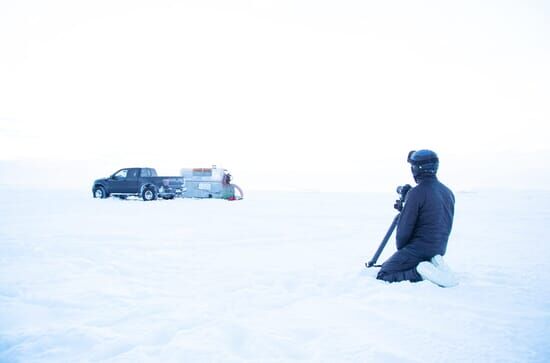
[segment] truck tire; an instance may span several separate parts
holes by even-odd
[[[157,197],[155,190],[151,187],[146,187],[143,189],[142,196],[143,200],[146,201],[151,201],[156,199]]]
[[[93,197],[96,198],[103,199],[108,197],[109,196],[105,190],[105,188],[101,186],[100,186],[96,188],[95,188],[93,193]]]

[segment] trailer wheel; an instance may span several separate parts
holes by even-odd
[[[103,199],[108,197],[108,195],[105,190],[104,187],[100,186],[96,188],[95,189],[93,193],[93,197],[96,198]]]
[[[142,197],[144,201],[151,201],[155,199],[156,199],[156,194],[154,188],[150,187],[145,187],[142,193]]]

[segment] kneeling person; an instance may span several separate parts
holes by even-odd
[[[427,279],[442,287],[454,286],[458,283],[452,272],[444,262],[442,257],[445,253],[453,222],[455,198],[451,190],[439,181],[436,176],[439,163],[438,154],[429,150],[410,151],[408,158],[413,176],[417,185],[407,193],[406,200],[398,222],[396,242],[397,250],[382,266],[377,276],[378,279],[390,282],[406,281],[416,282]]]

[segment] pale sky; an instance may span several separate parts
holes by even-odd
[[[0,1],[0,160],[80,161],[173,168],[222,165],[245,174],[307,173],[321,177],[329,170],[370,169],[368,175],[384,175],[394,169],[408,173],[404,159],[409,149],[432,148],[455,169],[449,174],[458,179],[480,160],[502,160],[501,156],[520,152],[539,169],[548,159],[550,127],[550,6],[540,1],[136,1]],[[527,168],[521,160],[514,168]]]

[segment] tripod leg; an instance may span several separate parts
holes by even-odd
[[[369,268],[375,266],[376,263],[378,259],[386,245],[394,230],[397,225],[399,219],[400,213],[399,213],[394,217],[393,221],[388,230],[377,250],[372,258],[369,262],[365,263],[366,267]]]

